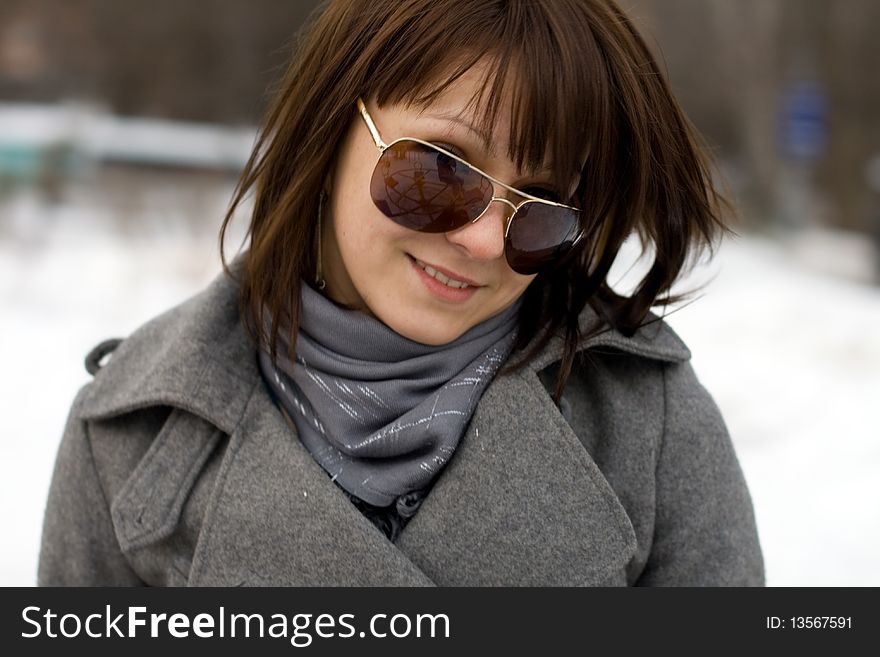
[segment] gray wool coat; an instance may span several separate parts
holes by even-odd
[[[240,321],[236,284],[222,273],[204,292],[144,325],[122,342],[74,401],[60,446],[45,514],[38,578],[40,585],[710,585],[763,585],[763,563],[750,497],[720,412],[689,366],[689,351],[668,326],[656,321],[631,338],[609,331],[584,342],[560,411],[549,396],[562,343],[555,339],[525,371],[498,376],[485,391],[455,455],[398,541],[393,544],[351,504],[305,449],[271,399],[258,371],[256,352]],[[585,327],[597,318],[589,309],[582,318]]]

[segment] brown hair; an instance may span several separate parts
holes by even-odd
[[[681,300],[669,291],[692,255],[702,250],[726,229],[721,219],[722,199],[712,185],[709,169],[694,131],[673,98],[654,58],[626,15],[610,0],[372,0],[367,3],[333,0],[311,19],[265,119],[253,154],[245,168],[220,233],[221,251],[232,214],[251,190],[255,204],[249,228],[250,247],[243,257],[240,309],[251,336],[269,345],[273,359],[281,326],[288,327],[293,351],[298,324],[301,280],[315,272],[314,240],[319,194],[355,112],[356,97],[375,98],[379,104],[403,102],[424,107],[475,63],[488,57],[490,71],[478,99],[485,127],[493,124],[498,111],[511,112],[510,158],[521,167],[537,168],[549,157],[559,181],[580,180],[570,202],[583,210],[586,234],[569,258],[538,275],[525,293],[515,368],[525,365],[560,331],[564,337],[564,353],[553,398],[559,401],[581,338],[577,318],[588,302],[610,327],[631,336],[643,323],[651,307]],[[634,231],[653,251],[653,264],[629,297],[616,294],[605,280],[623,241]],[[513,85],[511,107],[502,108],[500,103],[506,84]],[[266,310],[274,320],[268,333],[263,322]]]

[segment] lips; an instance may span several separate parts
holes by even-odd
[[[454,272],[433,266],[416,258],[413,258],[416,264],[428,275],[447,286],[453,289],[465,289],[471,287],[480,287],[479,284]]]

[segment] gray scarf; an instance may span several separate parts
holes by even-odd
[[[418,500],[453,455],[483,391],[509,355],[515,341],[520,301],[444,346],[429,346],[404,338],[378,320],[358,311],[343,309],[303,283],[301,318],[296,347],[296,365],[289,360],[286,332],[280,331],[277,352],[277,367],[273,367],[266,349],[260,351],[260,365],[263,376],[295,425],[300,439],[315,459],[343,489],[370,504],[384,508],[396,502],[400,512]]]

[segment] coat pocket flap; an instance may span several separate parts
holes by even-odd
[[[146,453],[111,504],[111,515],[119,544],[123,552],[129,552],[166,538],[173,532],[179,521],[183,507],[205,463],[217,445],[222,433],[215,426],[184,410],[174,409]]]

